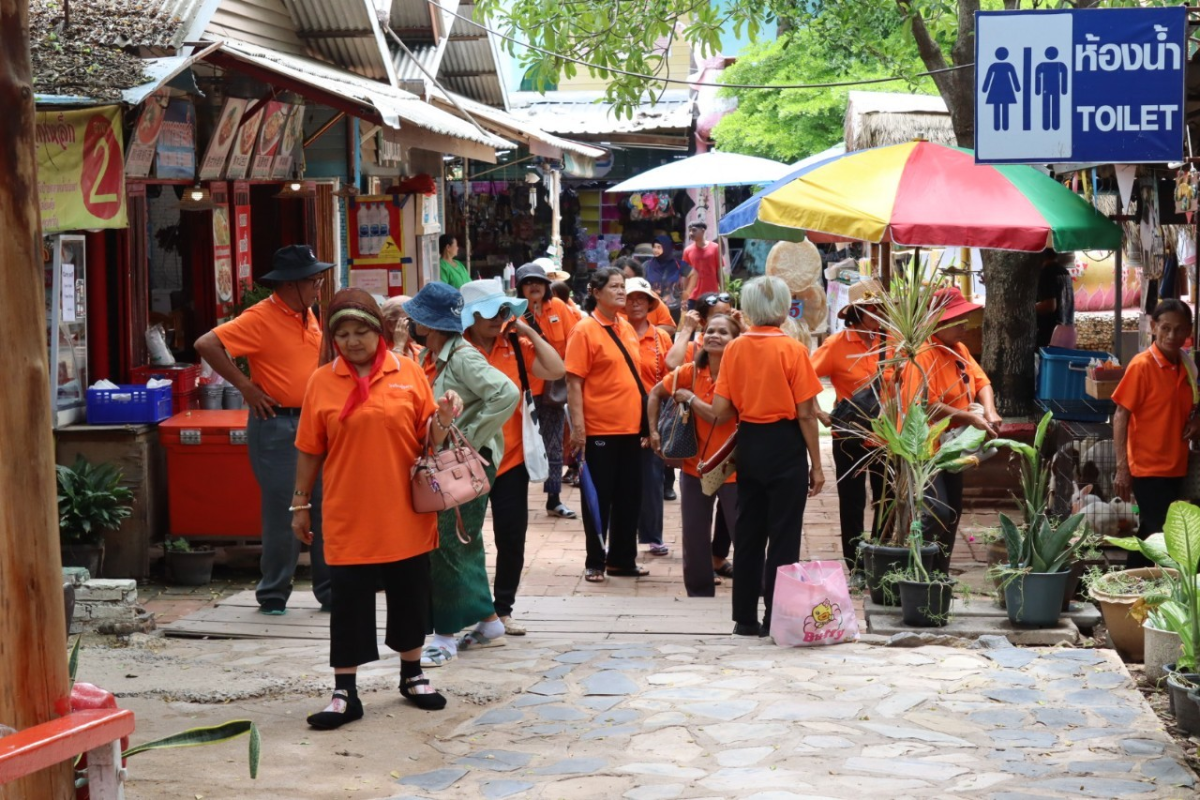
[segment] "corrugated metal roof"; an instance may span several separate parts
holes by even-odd
[[[301,55],[308,53],[305,44],[297,35],[291,14],[281,0],[222,0],[205,28],[204,38],[210,40],[232,40],[270,49],[279,52]]]
[[[546,132],[528,122],[500,109],[488,106],[456,93],[451,95],[434,89],[433,99],[446,110],[452,113],[458,113],[452,101],[456,101],[485,127],[491,127],[490,123],[500,127],[499,133],[506,136],[517,135],[533,139],[555,148],[589,158],[597,159],[607,155],[607,150],[562,138]]]
[[[411,81],[427,84],[427,78],[418,63],[431,74],[436,74],[439,55],[439,49],[437,45],[432,43],[420,44],[412,44],[406,41],[406,45],[415,57],[415,60],[397,46],[393,50],[393,60],[397,81],[402,83]]]
[[[599,92],[578,92],[560,91],[548,92],[544,95],[536,92],[515,92],[510,97],[512,115],[535,124],[544,130],[560,134],[581,134],[600,135],[618,133],[642,133],[664,130],[678,131],[690,129],[693,117],[693,103],[687,90],[668,90],[656,104],[644,103],[635,110],[632,118],[615,116],[610,105],[602,101],[603,94]]]
[[[373,0],[283,0],[295,22],[297,34],[313,52],[338,65],[369,78],[394,83],[395,75]]]
[[[499,55],[495,40],[483,27],[456,17],[438,75],[439,79],[448,90],[467,96],[489,105],[508,107],[506,87],[499,72]],[[470,17],[475,6],[464,4],[459,13],[466,17]]]
[[[425,0],[377,0],[377,6],[382,10],[387,10],[390,27],[400,34],[417,29],[427,29],[431,31],[431,40],[433,27],[431,12],[434,6]],[[440,0],[441,7],[453,12],[458,11],[458,0]],[[449,29],[447,15],[443,15],[444,31]]]
[[[356,74],[307,57],[285,54],[241,42],[225,41],[220,49],[234,58],[350,100],[375,108],[386,125],[398,129],[405,123],[437,133],[499,149],[513,149],[515,144],[492,134],[482,133],[468,122],[433,106],[414,95],[383,83],[370,80]]]

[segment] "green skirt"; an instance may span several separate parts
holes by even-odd
[[[452,635],[496,613],[486,568],[484,544],[482,532],[489,496],[485,495],[459,507],[469,544],[462,544],[457,533],[457,518],[454,509],[438,513],[439,547],[430,554],[432,589],[432,624],[435,632],[444,635]],[[495,481],[495,465],[488,465],[486,472],[490,483]]]

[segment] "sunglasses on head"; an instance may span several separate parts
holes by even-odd
[[[961,379],[964,384],[969,386],[970,382],[969,376],[966,371],[966,363],[958,359],[955,363],[958,370],[959,370]]]
[[[481,318],[492,320],[498,320],[502,322],[507,321],[513,314],[511,306],[502,306],[497,313],[489,317],[484,317],[480,314]]]
[[[733,304],[733,297],[728,293],[723,292],[718,294],[709,295],[704,298],[705,304],[709,307],[714,307],[719,303]]]

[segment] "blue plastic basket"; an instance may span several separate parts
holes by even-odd
[[[87,389],[87,423],[92,424],[153,424],[172,416],[172,389],[171,385],[155,388],[148,388],[144,385],[120,385],[115,389]]]
[[[1106,361],[1113,356],[1106,352],[1047,347],[1039,350],[1036,397],[1040,400],[1074,400],[1086,398],[1085,383],[1087,365],[1093,359]]]

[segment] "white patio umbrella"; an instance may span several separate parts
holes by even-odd
[[[609,188],[607,192],[636,192],[709,187],[766,184],[772,183],[794,170],[790,166],[773,160],[733,153],[711,151],[657,167]]]

